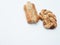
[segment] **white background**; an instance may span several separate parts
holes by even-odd
[[[30,0],[33,4],[34,3],[38,12],[38,14],[41,10],[42,9],[46,9],[50,10],[55,14],[57,18],[57,22],[58,24],[57,28],[53,30],[49,30],[44,28],[42,22],[40,21],[36,24],[31,24],[33,25],[28,24],[26,20],[24,9],[23,10],[24,5],[24,3],[25,5],[28,0],[0,0],[0,45],[60,45],[60,1],[58,0]]]

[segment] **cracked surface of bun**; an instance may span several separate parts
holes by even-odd
[[[39,16],[38,15],[34,4],[30,2],[26,2],[28,3],[24,5],[24,9],[26,16],[28,24],[29,23],[37,23],[39,19]]]
[[[43,22],[43,26],[46,28],[50,29],[54,29],[57,25],[57,22],[56,17],[51,11],[44,9],[43,8],[39,14],[40,17]]]

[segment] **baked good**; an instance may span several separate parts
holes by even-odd
[[[28,3],[24,5],[24,9],[26,16],[28,24],[29,23],[37,23],[39,19],[39,16],[38,15],[34,4],[30,2],[26,2]]]
[[[43,8],[39,14],[40,19],[43,21],[43,24],[45,28],[49,29],[53,29],[57,26],[57,22],[56,17],[51,11],[44,9]]]

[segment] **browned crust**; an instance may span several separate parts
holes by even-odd
[[[24,5],[24,9],[26,16],[28,24],[29,23],[37,23],[39,19],[39,17],[36,10],[35,5],[33,3],[27,2],[28,3]],[[29,10],[29,8],[30,8],[30,9]]]
[[[39,16],[43,22],[44,27],[50,29],[54,29],[57,25],[57,21],[56,17],[51,11],[44,9],[43,8],[39,14]]]

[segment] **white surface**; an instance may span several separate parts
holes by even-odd
[[[47,9],[52,10],[50,11],[54,12],[55,16],[56,14],[57,20],[58,25],[56,29],[52,30],[48,30],[44,28],[42,22],[40,21],[36,24],[31,25],[27,23],[24,10],[23,9],[24,4],[29,0],[0,0],[0,45],[60,45],[60,1],[58,0],[30,0],[31,2],[35,4],[37,11],[40,12],[42,8],[43,10],[44,8]]]

